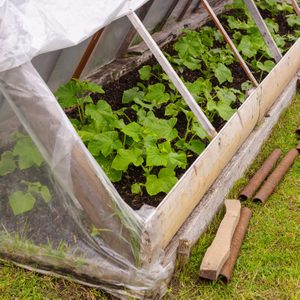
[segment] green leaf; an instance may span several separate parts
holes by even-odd
[[[292,27],[296,26],[300,26],[300,17],[296,15],[288,15],[286,19],[289,26]]]
[[[273,61],[269,60],[267,60],[263,63],[262,63],[258,61],[257,64],[256,64],[259,69],[266,72],[270,72],[274,67],[276,65]]]
[[[10,151],[6,151],[2,153],[0,163],[0,176],[3,176],[8,174],[12,172],[16,169],[16,162],[15,162],[13,153]]]
[[[183,151],[176,153],[177,152],[172,152],[168,154],[168,166],[175,167],[179,167],[185,169],[187,165],[187,158],[185,152],[181,152]]]
[[[155,166],[167,166],[168,162],[168,153],[161,153],[161,151],[155,146],[150,146],[146,148],[146,164],[148,167]]]
[[[141,100],[144,96],[144,92],[142,91],[137,87],[133,87],[133,88],[126,90],[123,93],[122,99],[122,103],[125,104],[130,103],[134,101],[134,99],[139,99]]]
[[[174,170],[167,168],[163,168],[159,171],[158,176],[154,175],[148,175],[146,178],[146,182],[145,186],[148,194],[151,196],[155,195],[161,192],[168,193],[176,183],[178,180],[177,178]]]
[[[82,81],[75,79],[77,83],[83,91],[94,93],[98,93],[103,94],[105,93],[101,86],[98,85],[94,83],[87,81]]]
[[[231,108],[229,104],[223,101],[219,101],[217,104],[217,110],[222,119],[228,121],[231,117],[236,111],[236,109]]]
[[[236,96],[232,90],[231,89],[223,88],[219,88],[217,86],[215,90],[217,91],[216,96],[217,94],[218,99],[229,105],[235,102],[236,100]]]
[[[177,137],[178,136],[178,132],[177,131],[174,127],[176,124],[177,120],[176,118],[172,118],[168,120],[156,118],[153,113],[148,113],[146,118],[144,118],[140,121],[144,126],[143,134],[155,136],[157,139],[161,139],[171,140]]]
[[[219,82],[219,84],[221,84],[227,81],[229,82],[233,82],[233,79],[232,74],[230,69],[223,64],[222,63],[218,63],[216,69],[215,67],[214,73]]]
[[[135,122],[131,122],[131,123],[127,125],[122,128],[122,132],[126,134],[128,136],[132,138],[135,142],[139,142],[141,140],[142,132],[142,126]]]
[[[52,197],[50,192],[48,188],[48,187],[43,185],[40,190],[40,194],[46,203],[49,203],[51,201]]]
[[[77,98],[78,94],[81,90],[80,86],[79,86],[75,80],[71,80],[66,84],[59,87],[59,88],[54,94],[58,100],[60,104],[64,109],[73,107],[77,105]]]
[[[197,122],[193,122],[192,129],[193,132],[197,134],[197,135],[200,139],[204,139],[208,137],[207,133],[203,128],[201,124]]]
[[[41,182],[33,182],[22,180],[21,183],[26,185],[27,186],[27,190],[26,192],[31,194],[35,193],[41,196],[43,200],[47,203],[48,203],[51,201],[52,197],[50,192],[47,186],[41,184]]]
[[[9,196],[9,203],[15,216],[16,216],[29,211],[32,210],[36,201],[35,197],[30,193],[25,193],[21,191],[17,191],[15,192]]]
[[[158,84],[150,85],[148,87],[148,91],[146,95],[145,94],[145,99],[150,102],[153,102],[159,105],[160,104],[167,102],[170,98],[170,95],[167,93],[165,93],[165,86],[161,83],[156,83]]]
[[[131,190],[132,194],[142,194],[142,189],[141,185],[143,185],[139,183],[135,183],[131,185]]]
[[[40,153],[32,141],[31,138],[26,136],[27,137],[20,138],[15,145],[13,151],[14,156],[18,156],[18,165],[21,170],[27,169],[32,167],[34,166],[39,167],[43,164],[43,159]]]
[[[151,75],[152,69],[152,67],[148,65],[143,66],[139,71],[138,70],[140,77],[140,79],[145,81],[150,79],[152,74]]]
[[[187,145],[188,149],[192,151],[198,155],[203,152],[205,148],[205,144],[202,141],[198,140],[193,140]]]
[[[118,132],[114,131],[109,131],[107,132],[106,132],[94,135],[92,140],[88,143],[88,148],[92,155],[97,156],[98,156],[100,152],[106,157],[112,153],[115,150],[122,148],[122,143],[119,139],[119,137]]]
[[[239,45],[238,46],[238,50],[246,57],[251,58],[256,56],[258,49],[259,48],[255,47],[251,40],[250,36],[246,35],[244,35],[241,40]]]
[[[142,155],[143,151],[142,150],[137,148],[132,148],[134,149],[119,149],[116,156],[113,161],[112,164],[112,168],[116,169],[114,170],[126,171],[131,163],[135,165],[136,166],[140,166],[143,162],[144,161]]]
[[[119,170],[116,170],[111,167],[111,161],[106,158],[101,154],[99,156],[95,157],[97,161],[105,173],[109,178],[112,182],[119,182],[122,178],[123,172]]]

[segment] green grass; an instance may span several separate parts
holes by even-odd
[[[300,299],[300,159],[298,158],[274,193],[263,206],[248,200],[244,204],[252,209],[253,213],[248,233],[244,241],[234,272],[232,280],[227,286],[222,281],[212,282],[199,281],[198,276],[198,270],[205,251],[212,241],[223,216],[223,211],[217,214],[212,224],[193,249],[190,261],[183,271],[175,275],[168,292],[164,299],[276,299]],[[36,274],[14,266],[10,262],[1,261],[0,266],[0,299],[108,299],[101,291],[89,288],[64,280]],[[274,148],[278,147],[285,153],[296,145],[297,141],[294,131],[300,124],[300,93],[296,98],[277,124],[271,137],[264,145],[260,154],[245,176],[239,180],[229,194],[229,198],[236,198],[240,190]]]

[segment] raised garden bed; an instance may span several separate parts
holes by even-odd
[[[174,250],[178,246],[175,239],[164,265],[157,257],[168,246],[173,237],[230,160],[291,81],[291,90],[295,89],[295,77],[300,67],[300,39],[296,41],[276,67],[260,37],[243,49],[245,42],[239,33],[232,31],[238,22],[242,34],[252,41],[253,24],[243,16],[234,22],[224,16],[228,24],[228,29],[258,77],[265,78],[258,87],[247,98],[246,91],[250,89],[250,84],[212,24],[197,31],[188,31],[176,42],[167,46],[164,50],[192,93],[219,133],[211,140],[198,123],[169,80],[152,59],[120,80],[103,86],[106,93],[99,86],[86,82],[73,81],[56,93],[58,98],[90,152],[88,152],[50,92],[29,64],[6,73],[8,83],[4,92],[5,98],[43,155],[52,173],[54,181],[69,195],[60,212],[66,209],[80,230],[74,237],[80,239],[79,243],[66,240],[71,246],[90,247],[94,252],[87,251],[77,259],[74,248],[61,251],[57,242],[54,247],[57,251],[52,252],[46,247],[39,247],[23,240],[18,244],[12,243],[9,235],[1,238],[0,252],[10,258],[13,251],[15,260],[22,264],[33,265],[36,261],[45,271],[53,267],[58,275],[64,274],[68,269],[81,280],[114,291],[122,286],[124,295],[137,295],[141,297],[149,292],[150,298],[160,293],[159,288],[167,282],[174,266]],[[40,204],[47,202],[40,186],[31,187],[25,184],[22,193],[34,194]],[[121,199],[120,195],[136,210],[146,203],[156,206],[143,215],[143,210],[135,212]],[[214,207],[212,214],[222,201],[218,193],[218,199],[202,204]],[[97,160],[118,189],[119,194],[95,161]],[[17,159],[13,143],[1,151],[13,151],[13,160]],[[22,91],[13,89],[16,82],[23,82]],[[139,287],[139,291],[125,291],[128,286]],[[33,216],[36,206],[26,211]],[[206,215],[201,212],[199,219],[206,221]],[[33,104],[35,108],[35,118],[31,118]],[[157,273],[163,271],[162,277],[157,280]],[[58,199],[53,199],[53,205],[57,205]],[[49,184],[49,193],[54,193]],[[41,163],[41,170],[47,174]],[[278,114],[284,107],[279,106]],[[37,85],[32,88],[32,81]]]

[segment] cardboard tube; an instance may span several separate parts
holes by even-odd
[[[272,173],[258,192],[255,196],[253,200],[255,201],[259,201],[263,203],[265,203],[269,196],[272,194],[276,187],[284,176],[285,174],[292,165],[296,159],[299,154],[297,149],[291,149],[287,154]]]
[[[233,236],[231,244],[230,255],[228,259],[225,263],[221,270],[220,275],[222,275],[226,281],[227,282],[229,282],[232,276],[233,270],[234,267],[240,251],[241,246],[249,224],[249,221],[252,215],[252,213],[250,209],[246,207],[242,207],[241,213],[239,221]]]
[[[253,195],[257,190],[260,186],[261,184],[266,178],[273,168],[276,163],[280,157],[282,153],[280,149],[275,149],[264,162],[263,164],[251,179],[247,185],[242,191],[239,196],[240,200],[245,200],[252,197]]]

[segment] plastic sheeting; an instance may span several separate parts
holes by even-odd
[[[0,0],[0,72],[20,65],[29,61],[34,57],[40,54],[76,45],[89,37],[98,30],[115,20],[135,10],[149,0],[103,0],[99,1],[89,0],[62,0],[58,1],[50,0]]]
[[[166,288],[167,281],[173,269],[173,265],[163,267],[159,259],[161,251],[157,249],[157,259],[146,269],[141,266],[140,256],[141,234],[144,224],[145,216],[134,211],[122,200],[100,167],[84,146],[51,92],[30,63],[19,67],[0,73],[0,209],[0,256],[8,258],[29,269],[38,266],[38,271],[69,277],[71,276],[81,282],[104,289],[117,296],[128,300],[128,296],[139,298],[147,296],[152,298]]]

